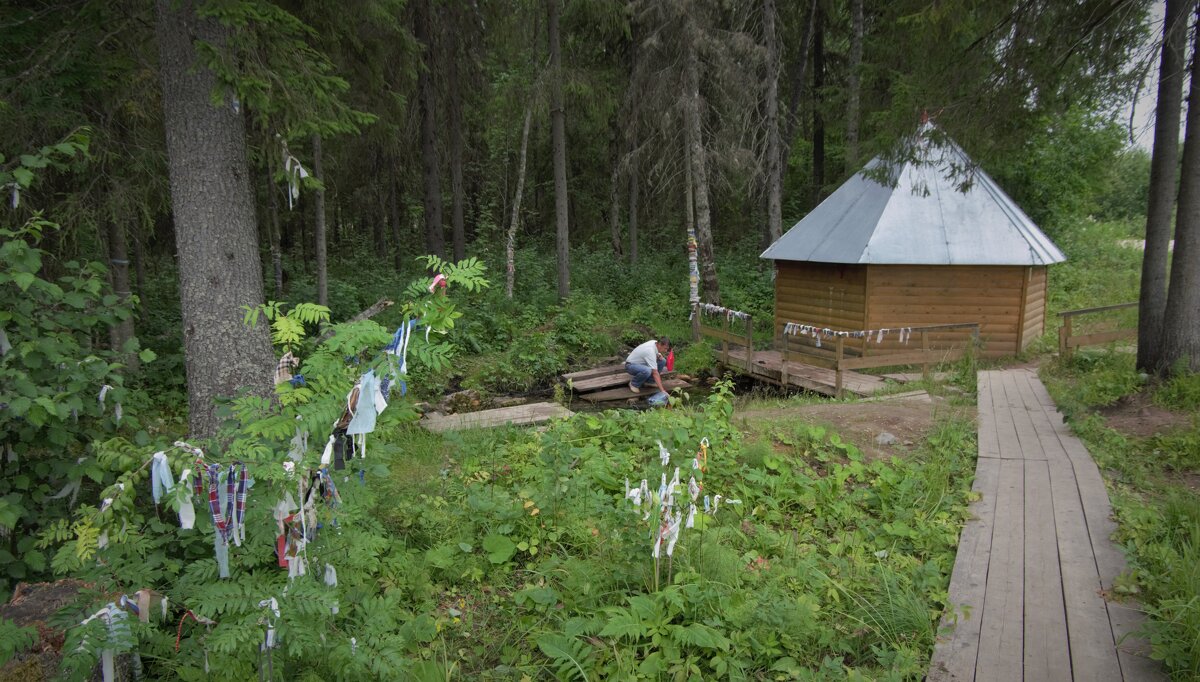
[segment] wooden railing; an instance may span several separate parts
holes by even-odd
[[[798,339],[789,334],[782,334],[780,340],[782,360],[781,384],[786,387],[789,383],[789,361],[794,361],[835,370],[835,394],[840,397],[843,392],[843,371],[901,365],[921,365],[924,379],[929,379],[931,366],[960,359],[968,352],[978,348],[980,336],[980,325],[976,323],[961,323],[907,328],[911,331],[911,338],[919,338],[921,348],[897,352],[862,355],[855,349],[846,347],[847,337],[839,336],[829,339],[820,348],[804,343],[797,343]],[[970,332],[967,343],[945,347],[934,347],[931,336],[935,332],[945,332],[963,330]]]
[[[721,327],[715,327],[704,323],[703,317],[699,309],[694,307],[692,319],[693,335],[694,339],[698,340],[703,336],[719,341],[720,345],[720,362],[726,366],[730,365],[729,350],[730,343],[746,347],[748,358],[753,352],[753,323],[750,315],[736,311],[739,316],[743,316],[743,329],[739,332],[735,331],[731,316],[723,316],[723,323]]]
[[[1062,324],[1059,329],[1059,349],[1060,357],[1067,358],[1072,354],[1075,348],[1092,345],[1101,345],[1121,340],[1137,339],[1137,328],[1122,328],[1104,330],[1081,334],[1076,334],[1073,328],[1074,318],[1086,315],[1092,315],[1133,308],[1137,308],[1138,303],[1133,302],[1090,308],[1065,311],[1057,313],[1062,320]]]

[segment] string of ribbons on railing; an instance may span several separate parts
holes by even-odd
[[[869,341],[873,337],[876,344],[882,343],[885,337],[890,334],[897,334],[900,343],[907,344],[912,334],[912,327],[870,329],[866,330],[850,331],[835,330],[825,327],[789,322],[784,325],[783,333],[787,335],[812,337],[817,347],[821,347],[821,338],[852,338],[857,339],[864,338]]]
[[[715,316],[724,316],[728,319],[746,320],[751,318],[749,314],[741,311],[729,309],[722,306],[708,303],[695,303],[691,314],[693,318],[697,310],[703,314]]]

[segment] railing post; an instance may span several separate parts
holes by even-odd
[[[844,352],[844,341],[845,337],[838,335],[836,343],[835,368],[836,381],[835,384],[835,397],[840,398],[843,396],[843,371],[841,366]]]
[[[721,352],[722,364],[728,367],[729,365],[729,357],[728,336],[730,332],[729,315],[725,313],[724,318],[724,324],[723,328],[724,334],[721,341]]]
[[[692,337],[693,342],[699,342],[701,338],[701,324],[699,304],[693,304],[692,310],[693,310],[691,319]]]
[[[922,374],[924,380],[928,381],[930,377],[929,348],[929,344],[928,331],[922,329],[921,334],[921,345],[923,353]]]
[[[1071,354],[1071,349],[1069,343],[1072,331],[1072,316],[1064,316],[1062,325],[1059,330],[1059,345],[1060,357],[1067,360]]]

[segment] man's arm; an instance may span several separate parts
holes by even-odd
[[[666,392],[662,382],[660,373],[656,368],[652,368],[652,377],[660,392]]]

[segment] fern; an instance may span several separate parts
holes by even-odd
[[[6,618],[0,618],[0,667],[8,662],[14,655],[31,647],[38,639],[37,631],[33,628],[17,626],[14,622]]]
[[[547,633],[538,637],[536,641],[538,647],[545,655],[559,665],[556,671],[558,679],[573,679],[577,677],[586,681],[588,677],[584,666],[589,660],[593,652],[593,648],[577,639],[557,633]]]

